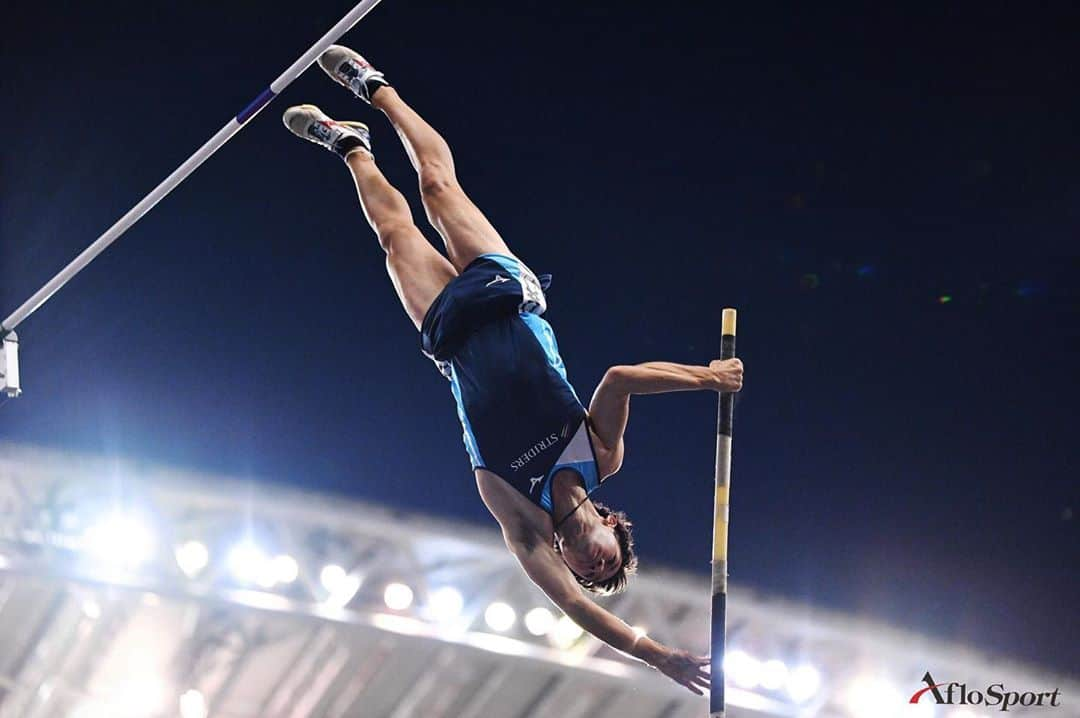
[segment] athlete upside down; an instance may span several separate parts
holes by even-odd
[[[569,383],[551,326],[540,316],[546,308],[545,290],[551,277],[536,277],[512,251],[459,185],[449,145],[364,58],[348,48],[333,45],[318,62],[331,77],[390,118],[418,175],[426,216],[444,240],[449,260],[436,250],[417,229],[405,198],[388,182],[373,161],[369,130],[363,123],[333,121],[313,105],[292,106],[284,114],[285,125],[295,134],[331,150],[344,159],[352,174],[365,215],[386,254],[387,269],[401,303],[421,335],[421,346],[450,381],[481,498],[501,526],[505,542],[531,580],[575,623],[610,646],[646,662],[697,694],[709,687],[708,660],[635,633],[628,625],[583,595],[582,588],[604,595],[622,590],[637,567],[628,517],[588,498],[593,491],[621,467],[630,396],[689,390],[740,391],[744,369],[738,358],[698,367],[660,362],[608,368],[586,411]]]

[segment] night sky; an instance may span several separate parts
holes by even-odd
[[[1080,665],[1077,419],[1080,276],[1079,12],[1065,3],[934,4],[868,3],[856,10],[797,4],[386,1],[343,40],[367,55],[452,144],[463,184],[517,253],[537,271],[554,273],[548,312],[578,393],[589,396],[608,365],[653,360],[705,363],[717,352],[720,309],[736,305],[747,384],[736,406],[731,551],[732,581],[1075,672]],[[429,239],[411,169],[387,122],[312,69],[101,258],[21,327],[24,395],[0,408],[0,439],[138,458],[305,487],[493,526],[474,487],[447,383],[420,353],[339,159],[288,134],[279,118],[288,105],[315,102],[334,117],[371,122],[377,159],[389,178],[406,193]],[[6,7],[3,38],[0,312],[4,317],[190,154],[346,12],[351,3],[106,3]],[[624,469],[597,497],[631,514],[643,563],[708,572],[716,397],[703,393],[634,399]]]

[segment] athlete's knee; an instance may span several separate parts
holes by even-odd
[[[452,165],[442,160],[433,160],[421,163],[419,171],[420,188],[423,197],[433,197],[441,195],[453,190],[457,187],[457,180]]]
[[[375,223],[375,229],[380,246],[389,256],[393,253],[399,243],[406,241],[410,235],[419,231],[410,220],[401,218],[390,218]]]

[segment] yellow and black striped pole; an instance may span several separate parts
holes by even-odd
[[[733,410],[733,393],[720,393],[719,398],[715,470],[714,515],[712,561],[711,654],[710,718],[725,718],[724,676],[723,663],[725,654],[729,496],[731,465]],[[721,359],[732,359],[735,355],[736,309],[726,308],[722,312]]]

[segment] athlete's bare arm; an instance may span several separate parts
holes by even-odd
[[[742,388],[743,366],[739,359],[713,360],[708,366],[695,366],[664,362],[652,362],[636,365],[622,365],[609,368],[593,396],[589,409],[590,422],[593,433],[603,445],[608,459],[602,473],[606,476],[616,472],[621,465],[624,449],[623,437],[628,419],[630,397],[635,394],[652,394],[696,390],[710,390],[724,392],[737,392]]]
[[[512,526],[509,531],[503,526],[507,545],[531,580],[571,619],[583,629],[610,646],[647,663],[698,695],[709,686],[709,675],[706,668],[710,659],[666,646],[646,636],[639,636],[623,621],[586,597],[563,561],[543,534],[523,532]]]
[[[563,612],[585,630],[612,647],[647,663],[695,693],[708,686],[707,657],[694,656],[685,651],[668,647],[646,636],[639,638],[627,624],[592,601],[585,595],[563,560],[556,553],[551,540],[554,530],[550,516],[530,503],[498,477],[484,470],[477,470],[477,483],[482,499],[500,525],[506,545],[518,560],[526,574]]]

